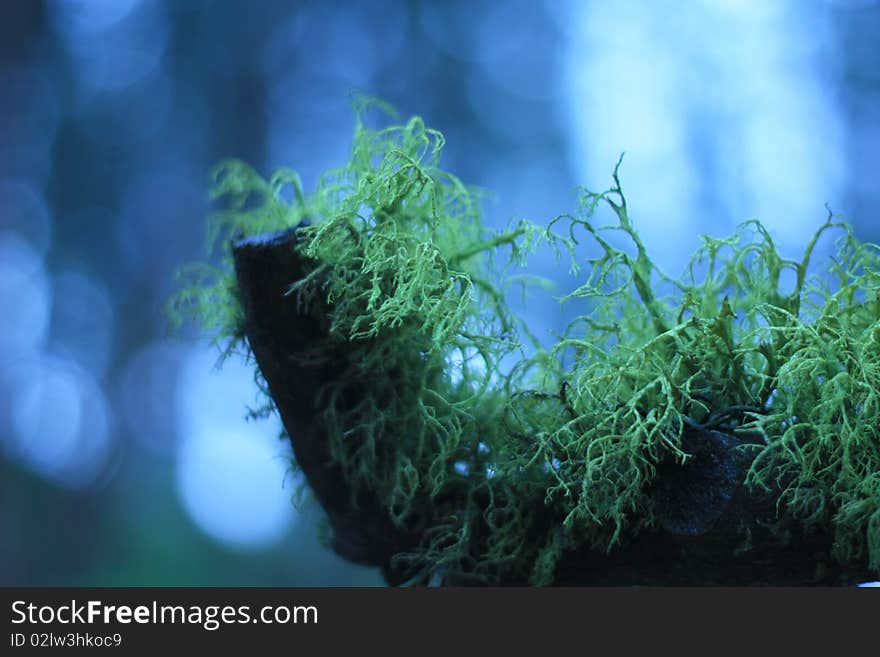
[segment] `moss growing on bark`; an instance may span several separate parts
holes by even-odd
[[[308,277],[291,282],[286,301],[306,307],[319,301],[329,304],[328,335],[307,354],[316,363],[346,349],[353,365],[316,393],[331,453],[355,491],[366,489],[377,495],[396,525],[424,538],[416,548],[394,558],[419,581],[551,583],[557,559],[566,550],[586,546],[608,551],[657,522],[650,491],[662,466],[686,463],[690,456],[681,441],[688,426],[750,437],[740,448],[749,452],[748,487],[779,491],[778,515],[807,527],[831,524],[836,536],[834,551],[840,561],[864,560],[880,571],[880,249],[857,241],[848,225],[829,214],[798,261],[783,258],[759,221],[746,222],[728,239],[705,237],[682,277],[660,273],[630,218],[615,167],[612,188],[600,193],[582,190],[576,214],[558,216],[544,226],[523,220],[499,232],[482,225],[479,193],[440,167],[444,138],[416,116],[404,124],[373,130],[358,118],[349,163],[324,175],[313,193],[306,195],[295,172],[281,169],[266,180],[244,163],[229,160],[217,168],[213,193],[225,206],[211,221],[211,242],[227,255],[218,268],[205,269],[173,300],[177,316],[195,315],[227,350],[247,347],[227,246],[230,239],[299,226],[298,255],[314,265]],[[576,288],[564,298],[589,300],[590,313],[573,321],[553,348],[544,351],[505,304],[505,291],[518,277],[511,275],[540,244],[569,261]],[[818,241],[836,232],[838,254],[812,277],[811,257]],[[601,228],[593,222],[599,204],[612,208],[617,223]],[[580,242],[598,244],[600,257],[582,262]],[[614,247],[611,232],[625,235],[630,248]],[[779,284],[787,274],[795,279],[794,289],[784,292]]]

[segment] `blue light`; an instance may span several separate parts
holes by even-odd
[[[631,214],[646,243],[664,245],[654,254],[661,268],[678,276],[702,232],[726,235],[740,222],[757,217],[770,228],[783,252],[799,252],[805,244],[804,226],[817,227],[824,219],[826,201],[839,210],[846,172],[841,112],[828,88],[836,50],[821,10],[803,13],[795,2],[761,4],[716,1],[689,6],[687,11],[670,12],[660,3],[626,3],[612,13],[595,4],[574,5],[565,61],[565,93],[572,136],[570,158],[578,179],[593,187],[604,187],[621,151],[627,151],[620,177],[631,201]]]
[[[212,367],[216,359],[214,350],[201,349],[191,352],[178,383],[177,425],[180,438],[176,456],[177,485],[180,498],[192,521],[207,535],[236,549],[255,550],[271,547],[286,535],[296,516],[292,503],[293,490],[282,487],[292,459],[289,447],[278,439],[280,426],[277,419],[247,423],[245,401],[256,398],[252,369],[237,358],[229,358],[220,370]]]

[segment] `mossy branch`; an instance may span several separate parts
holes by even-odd
[[[294,357],[301,366],[324,367],[320,389],[301,392],[320,413],[315,421],[354,501],[368,491],[401,535],[421,537],[395,557],[394,565],[416,581],[549,583],[560,560],[573,551],[622,549],[637,536],[669,520],[655,494],[665,481],[678,478],[695,456],[692,436],[726,435],[748,459],[743,480],[758,500],[763,491],[777,491],[779,540],[793,523],[807,532],[822,524],[833,527],[835,557],[842,562],[862,559],[880,572],[880,257],[877,246],[858,243],[848,225],[829,214],[797,261],[783,258],[761,222],[745,222],[727,239],[705,236],[682,277],[672,279],[657,268],[631,219],[615,165],[612,188],[598,194],[582,189],[577,213],[560,215],[544,226],[524,220],[504,231],[491,231],[481,222],[480,193],[440,168],[444,137],[416,116],[405,123],[371,131],[359,117],[349,163],[324,175],[313,194],[305,194],[296,172],[281,170],[266,181],[244,163],[229,161],[218,167],[214,195],[227,202],[211,223],[211,243],[297,227],[292,256],[308,265],[277,303],[325,309],[324,332]],[[586,301],[588,312],[572,321],[551,349],[543,352],[505,302],[505,291],[531,253],[542,246],[570,254],[572,275],[586,274],[563,301]],[[221,340],[242,346],[245,322],[227,252],[218,268],[177,294],[174,308],[197,315]],[[818,241],[832,228],[843,233],[831,266],[810,277]],[[602,253],[583,267],[578,236],[584,230]],[[617,215],[615,225],[595,227],[592,216],[602,201]],[[794,290],[784,295],[778,286],[786,268],[797,274]],[[635,252],[613,246],[607,232],[624,232]],[[657,280],[673,291],[658,296]]]

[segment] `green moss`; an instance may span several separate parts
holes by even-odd
[[[211,243],[226,245],[230,237],[302,225],[302,254],[318,264],[306,279],[291,282],[291,302],[306,303],[321,297],[330,303],[330,333],[310,356],[319,360],[343,348],[352,354],[350,367],[319,392],[324,424],[333,455],[356,490],[364,487],[379,495],[395,523],[425,536],[419,548],[395,558],[425,580],[441,576],[452,582],[517,580],[549,584],[562,551],[587,545],[608,551],[654,523],[649,488],[662,461],[688,459],[680,444],[685,426],[694,425],[760,437],[746,481],[755,489],[780,487],[779,514],[808,526],[831,523],[836,533],[835,555],[842,561],[863,559],[880,572],[880,255],[876,246],[858,242],[847,225],[829,214],[800,261],[784,259],[759,221],[745,222],[730,239],[706,237],[681,278],[660,273],[631,221],[615,168],[612,188],[600,194],[582,190],[577,214],[559,216],[544,227],[524,220],[496,233],[482,224],[479,193],[439,167],[444,137],[417,119],[374,131],[358,118],[349,163],[323,175],[314,193],[306,196],[295,172],[283,169],[266,181],[243,162],[224,162],[217,168],[214,194],[226,207],[211,223]],[[551,350],[543,351],[505,304],[505,294],[532,250],[542,246],[569,260],[580,285],[564,299],[585,301],[591,312],[574,321]],[[173,300],[177,315],[195,315],[225,348],[245,347],[228,252],[217,269],[206,269]],[[838,252],[827,269],[811,277],[811,255],[820,237],[838,232]],[[613,226],[595,227],[592,217],[600,203],[609,206],[617,218]],[[584,239],[599,247],[600,257],[581,263]],[[612,246],[611,231],[627,236],[630,249]],[[796,282],[788,293],[779,287],[787,271]],[[341,403],[351,389],[359,390],[356,403]]]

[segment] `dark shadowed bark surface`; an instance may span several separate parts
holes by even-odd
[[[759,495],[742,484],[749,461],[748,452],[736,449],[744,439],[724,432],[688,427],[681,448],[693,456],[684,467],[674,462],[659,467],[657,480],[650,491],[657,521],[655,528],[626,539],[608,553],[586,550],[563,554],[555,571],[556,585],[850,585],[876,578],[863,563],[840,564],[832,557],[833,529],[830,522],[806,535],[797,524],[782,524],[776,513],[777,498],[774,490]],[[321,412],[315,393],[337,372],[345,369],[347,355],[341,351],[328,362],[313,364],[302,358],[309,346],[327,334],[327,307],[317,302],[305,309],[286,293],[292,283],[304,277],[310,268],[294,250],[295,230],[234,242],[233,252],[248,341],[291,441],[295,457],[315,495],[326,512],[333,531],[333,548],[342,556],[354,562],[381,567],[390,585],[399,585],[406,576],[390,567],[393,554],[411,549],[421,537],[400,533],[376,499],[363,493],[355,501],[339,467],[333,463],[318,418]],[[534,532],[548,532],[552,527],[535,527]],[[503,584],[520,585],[527,582],[511,581]]]
[[[362,496],[353,504],[351,492],[338,466],[332,463],[325,437],[320,433],[315,393],[335,372],[345,368],[346,353],[338,354],[338,361],[311,366],[300,359],[309,345],[327,331],[326,315],[319,304],[305,311],[286,293],[291,283],[302,278],[308,270],[291,248],[296,234],[292,231],[235,242],[233,249],[241,303],[245,312],[247,338],[291,441],[295,457],[318,501],[327,513],[333,532],[333,547],[342,556],[354,562],[369,565],[384,565],[405,541],[379,507],[376,500]]]

